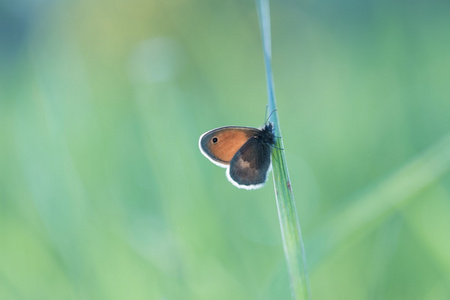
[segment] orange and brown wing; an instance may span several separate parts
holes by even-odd
[[[228,126],[226,127],[217,128],[207,132],[200,137],[199,142],[199,147],[202,153],[214,163],[222,167],[226,167],[236,153],[248,140],[259,132],[259,129],[250,127]]]

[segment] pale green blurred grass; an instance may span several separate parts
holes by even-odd
[[[264,122],[266,91],[259,31],[254,3],[206,1],[47,2],[8,1],[0,6],[0,146],[0,299],[289,299],[289,290],[272,186],[252,192],[238,190],[226,181],[224,170],[211,165],[197,150],[198,136],[206,130],[223,125],[258,126]],[[285,148],[310,264],[310,278],[314,299],[448,299],[450,295],[450,203],[447,147],[438,145],[450,130],[450,48],[449,5],[443,2],[324,2],[304,3],[288,1],[271,3],[274,77]],[[389,187],[389,193],[376,201],[384,187]],[[403,205],[385,206],[387,199]],[[433,162],[433,169],[426,163],[429,156]],[[437,147],[443,150],[426,154]]]

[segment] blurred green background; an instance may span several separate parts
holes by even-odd
[[[251,1],[174,0],[170,1],[51,1],[8,0],[0,2],[0,299],[290,299],[289,282],[282,246],[272,183],[257,191],[238,190],[225,179],[225,170],[212,165],[197,149],[198,137],[207,130],[224,125],[260,126],[264,121],[266,98],[264,66],[255,3]],[[306,249],[313,299],[450,299],[450,1],[296,1],[286,0],[271,2],[274,76],[284,143]]]

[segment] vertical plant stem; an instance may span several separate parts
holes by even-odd
[[[270,13],[268,0],[257,0],[258,13],[260,22],[266,70],[266,74],[268,94],[268,112],[270,115],[269,121],[274,124],[274,132],[277,137],[277,142],[272,154],[272,160],[274,184],[281,231],[284,250],[288,268],[292,295],[294,299],[311,299],[311,293],[307,271],[306,258],[301,233],[300,226],[297,214],[285,156],[278,116],[276,109],[271,61]]]

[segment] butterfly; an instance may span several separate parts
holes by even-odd
[[[272,150],[275,144],[275,136],[273,132],[273,123],[268,123],[260,129],[251,127],[231,126],[220,127],[207,132],[200,136],[199,143],[199,147],[202,154],[212,162],[217,165],[226,168],[226,175],[229,181],[238,188],[242,188],[250,190],[259,188],[263,186],[267,180],[269,171],[271,170],[271,156]]]

